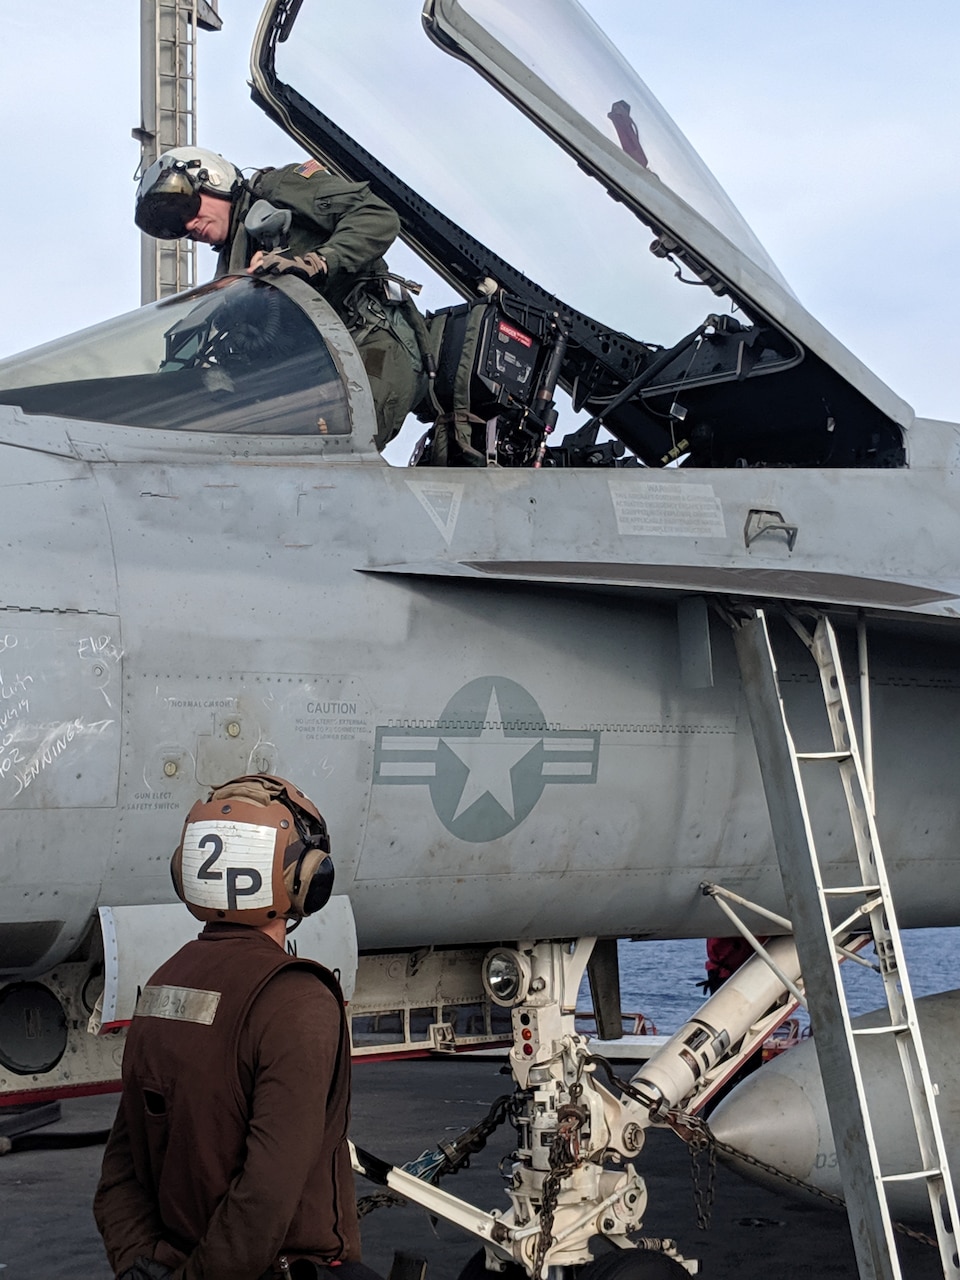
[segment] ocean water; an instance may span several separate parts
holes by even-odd
[[[621,942],[619,946],[621,993],[621,1004],[625,1013],[641,1012],[654,1022],[660,1033],[672,1034],[699,1006],[705,997],[698,985],[704,978],[705,943],[700,939],[656,942]],[[902,936],[910,983],[915,997],[960,987],[960,929],[925,929],[905,931]],[[849,961],[840,966],[852,1016],[884,1006],[885,999],[880,976]],[[860,953],[867,959],[875,961],[872,945]],[[585,989],[579,1007],[589,1007],[589,992]]]

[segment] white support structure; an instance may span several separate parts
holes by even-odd
[[[488,1269],[506,1266],[522,1270],[533,1280],[558,1280],[581,1273],[588,1280],[598,1235],[613,1249],[645,1255],[653,1267],[671,1264],[672,1273],[698,1274],[698,1262],[683,1258],[672,1240],[638,1238],[647,1201],[646,1186],[634,1163],[643,1146],[644,1132],[651,1122],[650,1106],[629,1096],[619,1097],[598,1082],[586,1038],[576,1032],[574,1021],[578,989],[596,940],[591,937],[570,942],[519,942],[515,948],[497,947],[486,958],[513,970],[514,984],[509,992],[487,983],[493,1000],[510,1009],[514,1035],[509,1060],[517,1091],[512,1119],[517,1131],[517,1144],[509,1163],[507,1190],[512,1205],[506,1212],[486,1213],[430,1184],[429,1177],[443,1164],[428,1153],[399,1170],[362,1151],[352,1151],[356,1170],[476,1236],[484,1244]],[[445,1144],[437,1150],[445,1160],[450,1148]],[[772,990],[778,996],[782,986],[772,979]]]
[[[955,1227],[958,1212],[936,1105],[937,1089],[931,1078],[921,1039],[892,898],[873,814],[873,797],[860,754],[835,634],[829,619],[819,615],[812,635],[791,620],[817,662],[833,744],[833,751],[798,752],[788,725],[765,615],[761,611],[736,629],[736,645],[786,896],[793,923],[807,1001],[816,1030],[815,1041],[842,1175],[860,1280],[902,1280],[885,1186],[911,1178],[927,1185],[945,1278],[960,1280]],[[898,1046],[921,1155],[919,1169],[880,1169],[857,1048],[839,972],[829,908],[837,900],[856,906],[872,931],[889,1007],[889,1023],[868,1033],[892,1036]],[[825,886],[822,857],[816,847],[802,780],[805,769],[839,768],[858,857],[859,879],[856,883]],[[868,684],[861,683],[864,722],[869,723]],[[861,669],[865,664],[865,640],[860,632]]]
[[[140,174],[163,152],[177,146],[197,145],[196,38],[198,27],[215,31],[221,27],[214,0],[141,0],[141,125],[132,133],[141,143]],[[191,288],[196,279],[196,247],[191,241],[158,241],[144,234],[141,238],[141,304]]]

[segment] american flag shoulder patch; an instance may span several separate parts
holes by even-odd
[[[319,171],[325,171],[325,167],[315,159],[311,159],[296,168],[295,172],[304,177],[308,178]]]

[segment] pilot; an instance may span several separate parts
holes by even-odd
[[[93,1209],[111,1266],[120,1280],[260,1280],[267,1277],[335,1277],[339,1280],[380,1280],[361,1260],[357,1210],[347,1138],[350,1106],[350,1050],[341,991],[335,976],[318,964],[289,955],[284,946],[288,924],[323,908],[334,883],[327,828],[315,805],[290,782],[264,774],[236,778],[195,804],[187,817],[171,868],[176,893],[205,928],[156,971],[143,990],[125,1042],[122,1098],[104,1157]]]
[[[301,164],[255,171],[248,179],[224,157],[200,147],[179,147],[163,153],[144,173],[137,188],[135,222],[142,231],[159,239],[187,238],[212,246],[218,253],[216,276],[252,271],[270,275],[295,274],[317,288],[340,315],[354,338],[370,380],[377,413],[377,446],[382,449],[399,431],[409,410],[422,393],[421,371],[423,360],[414,326],[420,318],[406,292],[393,288],[383,255],[396,238],[401,224],[394,210],[371,193],[367,183],[347,183],[312,159]],[[243,221],[254,202],[260,199],[293,214],[286,248],[264,252],[249,236]]]

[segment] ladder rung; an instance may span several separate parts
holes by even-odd
[[[900,954],[894,895],[885,883],[886,872],[878,834],[871,819],[870,776],[853,733],[854,723],[837,641],[829,616],[819,615],[813,636],[796,617],[787,619],[811,649],[819,672],[833,751],[800,751],[788,724],[787,710],[778,689],[774,643],[763,610],[737,634],[737,654],[766,792],[785,790],[802,812],[804,830],[800,830],[797,809],[785,803],[770,806],[777,856],[788,897],[800,899],[812,918],[797,914],[797,937],[809,943],[808,991],[822,978],[835,978],[837,941],[831,930],[850,929],[859,916],[871,920],[878,959],[873,967],[883,975],[890,1024],[852,1028],[843,988],[823,1000],[823,1016],[839,1015],[837,1050],[849,1056],[849,1078],[832,1081],[838,1106],[863,1123],[861,1158],[866,1176],[868,1155],[873,1173],[861,1191],[859,1212],[869,1219],[876,1198],[891,1197],[895,1184],[924,1186],[932,1201],[938,1201],[937,1235],[944,1276],[960,1280],[960,1264],[956,1261],[960,1214],[949,1168],[926,1168],[881,1174],[870,1132],[869,1110],[858,1075],[861,1036],[892,1036],[897,1047],[905,1051],[913,1042],[917,1080],[907,1073],[910,1113],[920,1153],[900,1158],[946,1160],[937,1101],[940,1088],[929,1076],[904,967],[904,990],[894,990]],[[801,765],[833,762],[834,768],[815,775],[840,780],[856,858],[850,870],[829,871],[830,861],[818,854],[813,828],[813,798],[803,793],[814,773]],[[860,716],[866,738],[870,729],[869,684],[863,662]],[[888,1214],[875,1224],[885,1238],[891,1264],[897,1260]],[[824,918],[815,925],[813,907],[832,916],[836,913],[850,916],[841,927]],[[858,626],[858,652],[866,658],[866,629]],[[828,888],[822,880],[842,877],[846,883]],[[798,862],[790,855],[797,843],[805,857]],[[829,807],[823,818],[833,825]],[[899,1266],[883,1269],[900,1275]],[[859,874],[864,883],[849,883]]]
[[[865,884],[863,885],[831,887],[824,887],[823,892],[825,896],[845,896],[861,894],[877,893],[880,892],[880,885]]]

